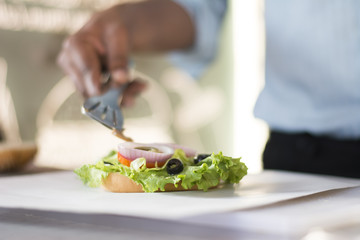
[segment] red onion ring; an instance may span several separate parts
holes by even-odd
[[[189,147],[176,144],[172,143],[168,143],[166,144],[162,144],[162,145],[168,146],[174,149],[174,150],[178,149],[182,149],[187,157],[195,157],[196,155],[196,150],[193,149]]]
[[[118,145],[118,150],[121,155],[125,158],[131,161],[141,157],[145,158],[148,163],[154,163],[156,162],[161,163],[167,161],[173,155],[174,151],[175,150],[171,147],[163,144],[146,144],[129,142],[125,142]],[[139,149],[135,149],[140,147],[144,147],[155,148],[162,152],[160,153],[147,151]]]

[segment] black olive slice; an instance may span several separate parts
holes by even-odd
[[[212,155],[210,154],[198,154],[194,159],[194,164],[196,164],[210,156]]]
[[[173,175],[178,174],[183,171],[184,167],[182,161],[178,159],[174,158],[169,160],[166,166],[167,173],[170,175]]]
[[[115,165],[109,162],[104,161],[103,163],[106,164],[111,165]]]

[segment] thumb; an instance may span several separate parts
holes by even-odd
[[[110,71],[112,84],[116,85],[114,86],[119,86],[125,84],[127,82],[128,82],[129,77],[128,76],[128,72],[127,68],[122,67],[118,67],[113,70]]]
[[[110,35],[112,37],[108,37],[108,41],[106,41],[105,45],[107,56],[107,69],[111,76],[112,83],[116,85],[122,85],[128,81],[128,61],[129,47],[127,33],[123,30],[119,29]]]

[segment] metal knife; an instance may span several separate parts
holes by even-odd
[[[91,97],[86,100],[83,105],[81,110],[84,115],[86,115],[102,124],[112,130],[115,135],[127,141],[131,141],[131,139],[124,136],[122,133],[124,129],[123,127],[124,121],[123,115],[118,103],[120,97],[128,85],[126,84],[118,88],[113,88],[109,90],[104,94],[100,96]]]

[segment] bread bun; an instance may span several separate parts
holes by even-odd
[[[106,177],[103,181],[102,187],[106,190],[111,192],[126,193],[144,192],[141,185],[136,183],[131,179],[119,173],[110,173],[107,178]],[[197,186],[194,186],[190,189],[185,189],[181,186],[180,182],[176,188],[174,184],[166,184],[165,187],[165,191],[181,191],[198,190]],[[218,186],[213,187],[214,188]]]
[[[1,143],[0,146],[0,172],[7,172],[19,170],[23,168],[29,163],[32,161],[37,151],[37,146],[33,143]]]

